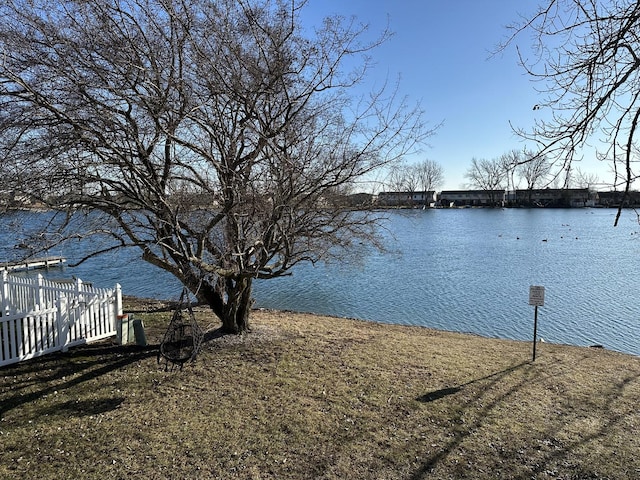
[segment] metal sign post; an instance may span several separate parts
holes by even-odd
[[[544,306],[544,300],[545,290],[544,286],[530,286],[529,297],[529,305],[533,305],[535,307],[534,320],[533,347],[532,361],[535,361],[536,355],[537,326],[538,310],[538,306]]]

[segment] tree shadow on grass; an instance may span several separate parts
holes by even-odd
[[[524,362],[522,363],[506,369],[465,383],[457,386],[445,388],[427,393],[415,399],[423,403],[427,403],[435,401],[450,395],[456,394],[466,387],[490,379],[502,377],[531,363],[529,362]]]
[[[621,411],[617,411],[616,404],[619,398],[623,396],[626,388],[640,379],[640,375],[628,373],[625,377],[614,383],[609,384],[607,391],[601,393],[600,398],[604,398],[604,404],[600,407],[598,417],[601,421],[599,427],[590,433],[586,433],[578,438],[564,442],[560,448],[552,449],[545,453],[543,460],[538,463],[533,470],[534,476],[541,474],[567,456],[567,452],[578,451],[591,443],[607,436],[613,429],[618,427],[624,420],[625,416]],[[601,466],[594,466],[586,464],[573,466],[575,478],[605,478],[597,471]],[[562,427],[561,423],[553,424],[549,425],[547,437],[556,438]],[[621,478],[634,478],[640,469],[625,465],[630,470],[626,472],[620,472]],[[635,405],[628,407],[635,413]]]
[[[437,390],[426,394],[417,398],[417,400],[421,402],[426,403],[432,402],[438,400],[447,396],[455,394],[461,391],[462,387],[449,387],[443,389]]]
[[[508,458],[516,458],[511,466],[503,465],[501,460],[496,461],[494,468],[516,468],[516,464],[524,469],[519,473],[514,470],[508,474],[520,478],[521,474],[531,478],[543,477],[564,468],[571,472],[571,478],[603,478],[606,465],[593,465],[587,460],[583,461],[585,448],[603,441],[615,429],[622,430],[621,425],[625,418],[625,412],[635,413],[635,404],[620,404],[619,400],[623,397],[625,390],[640,379],[640,374],[631,371],[625,377],[604,385],[594,393],[601,405],[590,413],[578,413],[570,418],[558,412],[556,421],[551,415],[545,424],[537,426],[542,431],[528,439],[531,443],[524,443],[510,451],[502,452]],[[451,418],[450,434],[447,441],[423,460],[420,466],[409,478],[413,480],[432,478],[437,467],[444,463],[460,449],[464,452],[463,442],[486,426],[487,418],[520,391],[533,383],[540,381],[544,383],[551,373],[545,372],[532,362],[525,362],[496,373],[455,386],[433,391],[420,396],[417,400],[424,403],[436,402],[464,391],[465,387],[475,384],[482,385],[465,398],[453,399],[461,408]],[[579,423],[590,419],[598,427],[567,438],[567,422]],[[580,406],[572,396],[557,396],[555,409],[559,412],[569,412]],[[470,463],[460,467],[468,470],[453,472],[461,478],[491,478],[487,472],[472,472]],[[625,469],[634,470],[635,466],[626,465],[619,468],[620,478],[632,478]],[[508,381],[507,375],[525,367],[525,372],[515,381]],[[508,382],[507,388],[500,390],[499,382]],[[613,452],[614,462],[617,453]]]
[[[471,433],[475,429],[479,428],[482,421],[486,414],[500,403],[516,392],[525,383],[524,379],[493,400],[485,404],[482,410],[482,414],[477,416],[477,420],[469,427],[467,431],[456,431],[449,443],[425,460],[421,467],[409,478],[412,480],[417,480],[429,477],[430,473],[437,465],[454,452]],[[416,400],[425,403],[433,402],[449,396],[454,395],[462,391],[467,387],[476,384],[488,381],[491,381],[483,387],[482,392],[487,392],[497,383],[505,377],[514,372],[527,366],[531,367],[532,363],[527,361],[486,376],[475,379],[457,386],[445,388],[427,393],[417,398]],[[478,397],[482,397],[482,393]]]
[[[64,353],[58,352],[5,367],[0,370],[0,417],[13,410],[51,394],[71,388],[150,357],[156,357],[158,345],[142,347],[135,345],[114,345],[104,342],[96,344],[78,346]],[[119,403],[112,399],[105,403],[99,401],[95,406],[85,405],[90,410]]]
[[[222,327],[219,327],[212,330],[206,331],[203,337],[203,343],[206,343],[226,336],[231,335],[231,334],[225,331]]]

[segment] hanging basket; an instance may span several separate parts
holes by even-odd
[[[197,323],[193,311],[189,298],[188,290],[184,288],[178,305],[173,315],[160,346],[157,360],[159,364],[162,358],[165,362],[165,370],[168,370],[170,363],[172,369],[178,365],[181,369],[186,362],[195,360],[204,336],[203,332]]]

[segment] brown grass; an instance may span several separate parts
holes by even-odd
[[[640,478],[640,358],[597,349],[540,344],[535,364],[530,362],[531,344],[424,329],[283,312],[255,311],[253,333],[244,337],[220,337],[207,340],[197,360],[180,371],[166,372],[156,363],[156,349],[102,344],[78,348],[0,370],[0,478],[245,479],[312,479],[532,478],[541,479]],[[171,313],[143,314],[150,342],[158,343]],[[198,309],[199,324],[211,329],[216,325],[207,312]]]

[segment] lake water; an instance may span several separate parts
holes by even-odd
[[[483,336],[527,340],[532,338],[534,307],[528,305],[529,285],[545,286],[545,305],[539,308],[538,335],[548,342],[582,345],[599,344],[612,349],[640,355],[640,328],[639,289],[636,283],[640,230],[635,212],[625,211],[618,227],[613,227],[615,209],[442,209],[390,212],[385,237],[389,252],[369,254],[354,265],[300,266],[288,277],[259,282],[255,286],[256,307],[293,310],[475,333]],[[49,276],[76,276],[101,286],[122,285],[125,294],[170,299],[178,299],[181,287],[172,277],[137,259],[131,252],[108,255],[77,267],[49,271]],[[64,255],[73,260],[74,252],[49,252]]]

